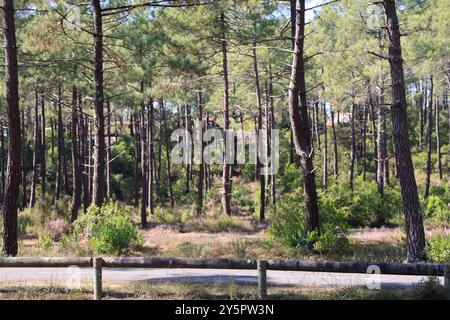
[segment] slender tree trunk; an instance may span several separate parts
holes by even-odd
[[[405,216],[407,241],[407,250],[408,262],[420,261],[423,257],[423,251],[425,247],[425,238],[423,222],[412,160],[408,134],[407,107],[404,76],[402,54],[401,48],[399,24],[394,0],[383,0],[383,4],[387,20],[387,24],[390,37],[389,50],[389,60],[391,72],[392,90],[392,103],[391,107],[392,129],[392,135],[394,140],[396,161],[398,169],[398,176],[400,183]]]
[[[164,107],[164,101],[162,98],[160,101],[160,105],[162,117],[163,126],[164,130],[165,142],[166,153],[167,169],[166,167],[167,173],[167,180],[168,184],[169,194],[170,207],[174,209],[174,200],[172,184],[171,166],[170,155],[170,149],[168,132],[167,127],[167,120],[166,113]]]
[[[32,208],[35,206],[36,198],[36,187],[38,179],[38,167],[40,148],[40,137],[39,116],[39,112],[38,93],[35,89],[35,96],[34,119],[34,146],[33,150],[32,179],[30,198],[29,207]]]
[[[275,128],[275,114],[274,110],[273,89],[273,84],[272,73],[271,64],[269,64],[269,91],[270,113],[270,121],[271,131],[272,133]],[[276,176],[272,171],[271,178],[271,192],[272,204],[276,204]],[[271,164],[275,163],[275,159],[276,158],[272,157],[271,162]],[[268,153],[272,155],[272,152]]]
[[[316,138],[318,149],[320,152],[321,150],[321,144],[319,130],[319,100],[317,99],[315,103],[313,104],[313,108],[314,126],[314,130]]]
[[[94,112],[95,142],[94,155],[93,182],[92,199],[94,204],[99,207],[102,206],[104,199],[105,163],[105,157],[104,118],[103,105],[104,101],[103,86],[103,34],[101,4],[101,0],[92,0],[94,31]]]
[[[186,133],[184,140],[185,145],[186,147],[185,149],[186,151],[189,145],[188,141],[189,137],[188,132],[190,132],[190,108],[188,104],[186,102],[185,107],[185,117],[184,122]],[[191,166],[190,166],[188,157],[190,157],[192,153],[192,151],[186,153],[185,158],[185,168],[186,172],[185,183],[185,192],[188,193],[190,192],[190,174]]]
[[[258,145],[262,141],[259,137],[263,128],[262,117],[262,106],[259,77],[257,60],[256,47],[256,39],[253,39],[252,57],[253,59],[253,72],[255,79],[256,95],[258,115],[257,126],[257,133]],[[265,220],[265,177],[262,171],[263,168],[260,161],[258,161],[257,172],[258,177],[259,175],[260,189],[260,196],[259,213],[259,217],[261,222]],[[258,147],[258,149],[264,149]]]
[[[42,124],[41,122],[42,127],[41,132],[41,145],[40,143],[41,151],[41,155],[40,153],[41,161],[41,200],[43,205],[45,201],[46,189],[46,136],[45,131],[46,127],[45,108],[44,95],[42,91],[41,96],[40,104],[41,106],[41,116]]]
[[[200,137],[200,141],[199,141],[201,148],[200,147],[199,170],[198,178],[197,193],[197,204],[196,208],[197,216],[201,214],[203,210],[203,196],[204,170],[205,166],[203,162],[203,156],[204,146],[203,139],[203,135],[201,132]],[[203,102],[202,98],[203,98],[202,92],[200,89],[197,93],[198,120],[201,124],[200,127],[203,131]]]
[[[368,104],[369,108],[369,111],[371,126],[372,141],[373,147],[373,157],[375,158],[377,157],[378,147],[378,143],[377,138],[378,140],[377,133],[377,128],[375,122],[375,118],[376,118],[374,102],[371,90],[369,85],[369,92],[368,90],[369,98]],[[376,163],[374,164],[377,164],[377,160]]]
[[[11,256],[17,255],[18,248],[17,237],[17,202],[19,194],[21,167],[21,155],[22,149],[21,140],[20,117],[19,105],[18,82],[18,71],[15,29],[13,0],[4,0],[2,5],[3,15],[3,23],[5,67],[6,108],[7,118],[9,143],[8,148],[8,159],[4,201],[3,202],[3,237],[2,255]]]
[[[433,123],[432,121],[433,113],[433,90],[434,84],[433,77],[431,74],[430,79],[430,87],[429,100],[427,114],[427,119],[428,123],[427,128],[427,157],[426,176],[425,189],[424,198],[427,198],[429,195],[430,186],[431,168],[432,141]]]
[[[57,160],[56,183],[56,188],[55,197],[57,200],[60,198],[60,194],[62,190],[63,184],[63,158],[65,155],[64,130],[63,127],[62,112],[62,108],[60,98],[58,98],[57,105],[57,137],[58,155]],[[58,91],[60,92],[60,88]]]
[[[333,111],[331,111],[331,118],[333,137],[333,142],[334,158],[333,165],[335,180],[337,180],[339,175],[338,162],[338,154],[337,139],[335,125],[335,120],[334,122],[335,116],[334,118],[335,115]]]
[[[74,87],[72,90],[72,125],[71,129],[72,147],[72,174],[73,182],[72,195],[71,218],[72,223],[77,219],[78,215],[78,211],[80,207],[81,203],[82,181],[82,177],[80,168],[79,145],[79,129],[78,106],[78,102],[77,89]]]
[[[378,132],[377,155],[377,185],[378,193],[382,196],[384,196],[384,176],[385,162],[387,161],[385,152],[386,148],[386,142],[385,121],[384,110],[381,104],[378,111]]]
[[[5,175],[4,156],[4,144],[5,146],[4,139],[5,141],[4,136],[5,135],[3,122],[0,119],[0,163],[1,179],[0,194],[1,198],[0,202],[3,203],[4,194],[5,188]]]
[[[328,146],[327,125],[327,117],[326,106],[324,102],[323,104],[323,109],[324,129],[324,140],[323,161],[323,186],[326,190],[327,187],[328,169]]]
[[[349,182],[351,190],[353,191],[354,173],[354,169],[356,153],[356,144],[355,123],[355,103],[356,102],[352,101],[351,110],[351,148],[350,153],[349,174]]]
[[[142,181],[141,202],[141,227],[146,229],[147,225],[147,211],[148,189],[148,182],[147,177],[148,173],[147,160],[147,148],[146,144],[147,140],[146,123],[146,118],[145,101],[141,101],[141,112],[140,141],[141,145],[140,149],[141,163],[141,177]],[[145,82],[141,81],[141,92],[144,93],[144,83]]]
[[[441,149],[440,132],[440,118],[439,120],[440,114],[439,104],[436,98],[435,109],[436,107],[436,126],[435,130],[436,140],[437,156],[438,166],[438,171],[440,182],[441,184],[443,180],[442,161]]]
[[[362,138],[362,155],[363,175],[363,180],[366,181],[367,175],[367,159],[366,161],[367,145],[366,141],[367,135],[367,115],[368,117],[367,110],[367,106],[363,104],[363,109]]]
[[[228,69],[227,49],[225,15],[223,11],[220,16],[221,45],[222,49],[223,61],[222,60],[224,88],[223,103],[224,128],[225,132],[229,129],[229,92]],[[230,166],[226,160],[226,151],[225,154],[223,163],[222,188],[222,205],[224,214],[230,216],[231,214],[230,189]],[[224,146],[227,146],[226,134],[224,134]]]
[[[311,154],[311,145],[306,95],[305,73],[303,53],[304,49],[305,2],[304,0],[291,0],[291,6],[295,6],[295,24],[296,28],[295,35],[295,43],[289,89],[289,107],[291,128],[293,132],[294,140],[296,148],[296,152],[299,156],[304,178],[304,207],[308,232],[320,232],[319,217],[319,211],[317,201],[317,195],[314,171]],[[313,243],[309,242],[309,247],[313,248]]]
[[[110,99],[107,99],[106,103],[107,111],[107,128],[106,132],[107,136],[106,142],[107,140],[106,155],[106,201],[109,202],[112,200],[111,177],[111,163],[110,165],[111,157],[111,116],[112,118],[111,110]]]
[[[148,200],[149,212],[152,217],[154,214],[154,196],[153,198],[154,190],[154,147],[153,138],[154,140],[153,133],[154,122],[153,105],[153,98],[151,97],[149,98],[147,114],[148,112],[148,125],[147,129],[148,133],[148,151],[149,159],[148,164],[149,162],[148,183]]]
[[[423,137],[423,125],[422,127],[423,119],[423,93],[421,87],[420,82],[416,84],[415,85],[417,94],[419,95],[417,101],[417,105],[419,113],[419,138],[418,145],[419,143],[419,148],[422,149]]]
[[[27,107],[27,120],[25,123],[25,119],[26,115],[24,110],[22,116],[22,139],[23,143],[22,158],[23,159],[22,164],[22,190],[21,205],[22,209],[27,207],[27,184],[28,162],[28,152],[29,148],[27,136],[27,132],[30,128],[30,118],[29,107]]]
[[[132,123],[135,141],[134,156],[135,161],[134,164],[135,181],[134,184],[134,207],[137,208],[139,207],[139,182],[141,177],[141,172],[139,169],[139,163],[141,155],[140,150],[140,142],[139,121],[139,117],[137,113],[132,117]]]
[[[90,197],[89,184],[89,174],[88,176],[89,168],[89,156],[88,129],[88,120],[87,116],[83,116],[83,106],[82,93],[83,92],[79,91],[78,99],[79,111],[79,131],[81,144],[80,149],[81,156],[80,163],[80,172],[82,180],[83,200],[83,211],[86,213],[89,206]]]

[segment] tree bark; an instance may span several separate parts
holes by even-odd
[[[141,101],[141,112],[140,138],[141,148],[140,146],[141,166],[141,178],[142,182],[141,199],[141,205],[140,209],[141,219],[141,225],[142,229],[147,227],[147,211],[148,189],[148,182],[147,177],[148,173],[147,158],[147,151],[148,149],[146,145],[147,140],[146,123],[146,119],[145,101]],[[144,88],[143,81],[141,81],[141,92],[144,93]]]
[[[296,151],[300,158],[300,164],[303,172],[304,182],[304,207],[306,218],[307,230],[310,232],[320,232],[319,227],[319,211],[317,201],[317,195],[314,171],[311,154],[312,153],[306,96],[305,74],[303,53],[304,49],[305,0],[291,0],[291,7],[295,5],[295,24],[296,28],[295,33],[295,42],[291,74],[289,88],[289,108],[291,128],[293,134]],[[309,242],[309,247],[313,248],[313,243]]]
[[[13,0],[4,0],[2,8],[3,10],[3,22],[5,69],[6,104],[8,131],[9,142],[8,149],[8,154],[7,173],[5,185],[5,194],[3,204],[3,238],[2,255],[11,256],[17,255],[18,248],[17,237],[17,202],[19,194],[22,154],[19,102],[18,83],[18,73],[16,41],[14,15]]]
[[[92,0],[94,31],[94,113],[94,130],[95,138],[94,157],[92,201],[96,206],[101,207],[103,203],[104,199],[105,165],[105,152],[104,121],[103,102],[104,104],[103,81],[103,35],[101,0]]]
[[[35,96],[34,119],[34,144],[33,153],[32,176],[32,180],[30,198],[29,207],[32,208],[34,207],[36,199],[36,188],[38,177],[38,168],[40,148],[40,135],[39,118],[39,114],[38,93],[35,89]]]
[[[432,143],[432,129],[433,124],[432,120],[433,114],[433,89],[434,85],[433,76],[432,74],[430,77],[430,85],[429,100],[427,112],[427,122],[428,120],[427,129],[427,155],[426,176],[425,189],[424,198],[428,198],[430,189],[431,165]]]
[[[154,141],[153,131],[154,123],[153,102],[153,98],[151,97],[149,98],[147,114],[148,112],[148,125],[147,129],[148,133],[148,153],[149,157],[148,162],[149,167],[148,180],[148,202],[149,212],[152,217],[154,214],[154,144],[153,139]]]
[[[407,242],[407,258],[408,262],[420,261],[423,257],[423,253],[425,246],[425,237],[422,217],[410,148],[408,133],[407,107],[400,35],[399,24],[394,0],[383,0],[383,4],[385,12],[389,34],[389,61],[391,74],[392,98],[391,110],[392,126],[392,134],[394,142],[397,167],[405,215],[405,219]]]
[[[160,101],[160,106],[161,110],[162,120],[164,131],[165,140],[166,158],[167,164],[166,162],[167,168],[166,167],[167,173],[167,179],[169,195],[170,207],[174,209],[174,200],[172,184],[171,166],[170,155],[170,151],[169,138],[167,124],[167,119],[165,110],[164,105],[164,101],[162,98]]]
[[[440,113],[439,104],[437,100],[436,101],[435,107],[436,111],[436,126],[435,130],[436,140],[437,158],[438,164],[438,172],[440,181],[442,184],[443,179],[442,162],[441,148],[440,133],[440,121],[439,116],[440,118]]]
[[[220,15],[220,25],[221,39],[220,39],[223,59],[222,63],[223,71],[224,93],[223,94],[223,105],[224,127],[225,133],[229,128],[229,88],[228,71],[227,48],[226,33],[225,14],[223,11]],[[231,214],[230,189],[230,165],[227,164],[226,157],[226,152],[225,152],[223,164],[222,179],[222,205],[224,214],[230,216]],[[223,141],[225,147],[227,144],[226,134],[224,134],[224,139]]]
[[[326,190],[327,187],[328,169],[328,146],[327,125],[327,117],[326,106],[324,102],[323,104],[323,109],[324,129],[324,140],[323,161],[323,186]]]
[[[43,205],[45,201],[46,189],[46,136],[45,131],[46,127],[45,108],[44,94],[45,93],[41,92],[40,100],[41,110],[41,126],[42,124],[41,133],[40,153],[41,163],[41,199]]]
[[[271,64],[269,64],[269,91],[270,113],[270,122],[271,130],[272,132],[275,128],[275,114],[274,110],[273,89],[273,82],[272,75]],[[271,192],[272,204],[276,205],[276,175],[272,172],[271,179]],[[276,161],[273,157],[271,162],[272,164]]]
[[[333,137],[333,142],[334,156],[333,165],[335,180],[337,180],[339,175],[338,162],[338,154],[337,139],[336,134],[335,123],[334,118],[335,120],[335,115],[333,111],[332,112],[331,108],[330,106],[331,114],[331,118]]]
[[[258,145],[261,141],[259,138],[263,128],[262,111],[262,106],[259,77],[257,60],[256,47],[256,39],[253,39],[252,53],[253,67],[253,74],[255,78],[256,97],[257,103],[258,116],[257,125],[258,125],[257,129]],[[261,161],[258,161],[257,172],[259,179],[260,184],[259,211],[259,217],[261,222],[265,220],[265,175],[261,171],[263,167],[261,164]]]
[[[65,147],[63,126],[62,113],[62,108],[60,98],[60,84],[58,92],[59,92],[57,104],[57,140],[58,154],[57,161],[56,184],[56,188],[55,197],[57,200],[60,198],[60,194],[63,189],[63,159],[65,156]]]
[[[82,178],[80,166],[80,161],[79,152],[80,148],[79,143],[79,130],[78,105],[78,100],[77,89],[74,87],[72,90],[72,125],[71,129],[72,149],[72,180],[73,184],[72,193],[71,220],[73,222],[77,219],[78,215],[78,211],[80,207],[81,203],[82,182]]]
[[[197,216],[201,214],[203,210],[203,197],[204,171],[205,165],[203,162],[203,153],[204,149],[203,134],[200,134],[201,140],[199,141],[201,146],[200,150],[199,167],[198,181],[197,188],[197,204],[196,208]],[[198,120],[200,124],[200,130],[203,130],[203,94],[200,89],[197,93]]]
[[[106,201],[109,202],[112,200],[111,177],[111,163],[110,165],[111,157],[111,116],[112,118],[111,110],[110,99],[107,99],[106,103],[107,111],[107,137],[106,142],[107,140],[106,155]]]
[[[356,153],[356,143],[355,122],[355,103],[356,102],[352,101],[351,110],[351,148],[350,153],[349,174],[349,182],[351,190],[353,191],[354,173],[354,169]]]

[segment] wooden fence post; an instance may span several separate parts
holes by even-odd
[[[102,265],[103,261],[102,258],[95,258],[93,259],[93,263],[94,279],[93,277],[94,283],[94,300],[101,300],[102,298]]]
[[[444,269],[444,284],[446,289],[449,296],[450,298],[450,265],[446,265]]]
[[[258,276],[258,293],[259,299],[263,300],[267,298],[267,261],[263,260],[258,260],[257,262]]]

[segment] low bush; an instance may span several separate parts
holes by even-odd
[[[138,233],[138,227],[132,221],[127,210],[123,207],[116,204],[110,204],[99,208],[91,205],[86,214],[82,216],[74,223],[72,233],[78,237],[83,237],[87,239],[90,247],[97,253],[104,253],[118,255],[126,253],[132,249],[140,246],[143,242],[142,238]]]
[[[348,226],[341,211],[337,210],[335,206],[327,200],[320,201],[320,215],[321,227],[320,234],[314,232],[309,234],[306,227],[306,222],[303,207],[303,196],[300,189],[296,189],[293,193],[285,194],[272,209],[272,213],[270,217],[271,223],[268,234],[271,241],[278,241],[287,246],[297,248],[306,246],[310,241],[314,242],[314,250],[321,252],[334,251],[339,251],[345,249],[348,243],[346,236],[345,236]]]
[[[426,258],[432,262],[443,263],[450,263],[450,236],[443,232],[434,235],[427,240],[426,253]]]

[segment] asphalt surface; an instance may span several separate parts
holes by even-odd
[[[403,288],[412,286],[426,279],[426,277],[418,276],[354,274],[344,273],[307,272],[277,271],[268,270],[267,275],[268,284],[282,286],[300,286],[337,287],[360,286],[375,288]],[[257,284],[257,270],[189,269],[134,269],[118,268],[110,269],[104,268],[103,273],[103,281],[155,281],[198,282],[215,282],[245,284]],[[73,283],[75,281],[90,281],[93,277],[93,269],[72,267],[73,268],[0,268],[0,282],[46,282],[44,281]],[[442,276],[439,282],[444,283]]]

